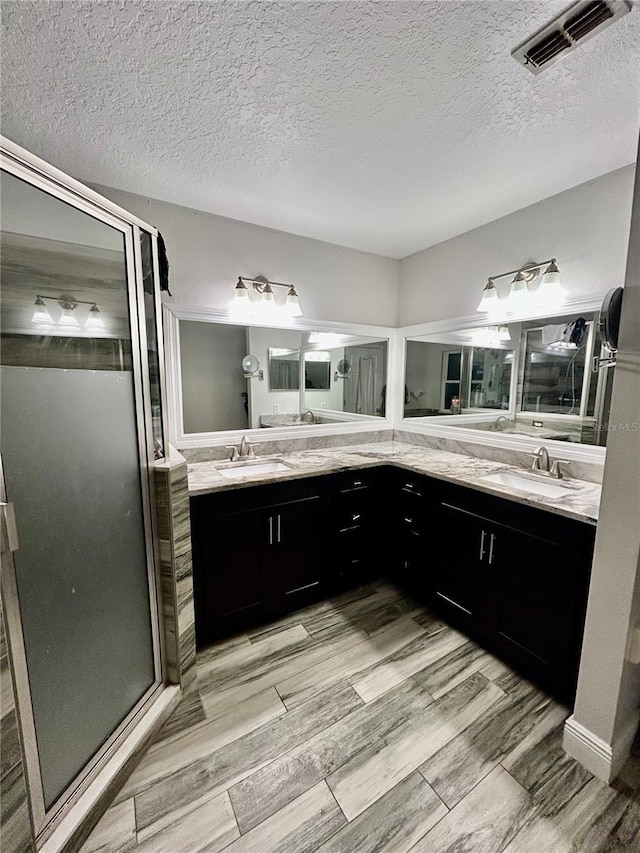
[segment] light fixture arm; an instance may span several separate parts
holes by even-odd
[[[524,274],[525,281],[526,279],[526,272],[534,270],[538,270],[544,266],[552,263],[556,263],[555,257],[542,262],[536,263],[525,263],[522,267],[495,275],[489,276],[489,280],[494,281],[500,278],[519,274],[520,273]],[[535,279],[535,276],[530,277]]]
[[[79,304],[85,304],[93,306],[96,305],[96,301],[87,301],[63,296],[57,297],[48,296],[40,294],[36,294],[36,299],[55,301],[64,309],[74,309]]]
[[[295,289],[293,285],[272,281],[263,276],[258,276],[254,278],[239,276],[239,280],[243,282],[252,284],[254,289],[259,293],[262,294],[267,286],[272,286],[284,287],[295,292]]]

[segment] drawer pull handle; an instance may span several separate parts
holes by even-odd
[[[408,517],[404,517],[404,521],[409,524],[411,524],[413,523],[413,519]]]
[[[481,535],[480,546],[479,557],[480,561],[482,561],[484,557],[484,549],[485,535],[486,535],[484,530],[482,530]]]
[[[356,521],[360,519],[361,518],[361,514],[359,513],[353,513],[352,517],[352,521]]]
[[[405,483],[405,488],[410,489],[410,490],[414,488],[414,485],[411,483]]]
[[[496,538],[494,534],[490,534],[489,558],[489,565],[492,565],[494,553],[494,546],[495,538]]]

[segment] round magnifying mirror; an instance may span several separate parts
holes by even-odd
[[[252,354],[248,354],[243,358],[242,363],[242,368],[246,374],[253,374],[259,369],[260,365],[260,361],[256,356]]]
[[[350,362],[346,359],[341,359],[337,365],[337,372],[340,377],[344,377],[348,376],[351,371],[351,366]]]
[[[623,292],[623,288],[619,287],[609,291],[606,296],[603,302],[600,314],[599,325],[599,329],[603,344],[611,353],[616,353],[618,348],[618,340]]]

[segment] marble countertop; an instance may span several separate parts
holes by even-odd
[[[483,480],[487,475],[499,472],[523,473],[523,469],[499,462],[395,441],[390,441],[255,457],[258,462],[282,461],[290,470],[259,474],[248,473],[240,479],[227,479],[219,473],[225,463],[216,461],[188,464],[189,493],[190,497],[263,484],[389,464],[411,471],[546,510],[556,514],[595,525],[597,521],[601,490],[600,484],[574,479],[565,479],[561,481],[567,492],[560,497],[550,498]]]

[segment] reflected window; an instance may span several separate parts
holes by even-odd
[[[270,390],[298,390],[300,379],[300,349],[294,349],[273,347],[268,349],[269,357],[269,386]]]

